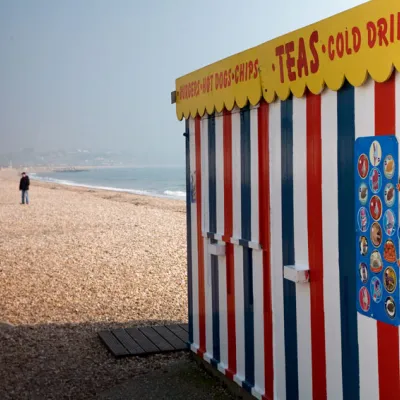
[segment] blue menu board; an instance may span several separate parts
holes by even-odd
[[[397,188],[399,176],[398,161],[399,146],[395,136],[363,137],[356,140],[355,145],[355,202],[356,252],[357,296],[356,300],[358,312],[371,318],[396,326],[400,325],[399,282],[399,230],[399,192]]]

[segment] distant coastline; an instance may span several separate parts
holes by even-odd
[[[75,173],[87,171],[90,169],[86,168],[68,167],[58,167],[53,169],[53,172],[61,172],[59,173],[66,172],[77,172]]]
[[[79,172],[92,170],[99,169],[113,169],[136,168],[138,169],[143,168],[165,168],[163,167],[172,168],[184,168],[183,165],[143,165],[127,164],[125,165],[65,165],[43,166],[30,166],[28,165],[20,167],[20,166],[11,168],[7,167],[0,167],[0,170],[8,170],[20,172],[24,171],[30,173],[60,172]]]
[[[90,168],[86,167],[62,167],[39,169],[31,169],[27,171],[32,180],[55,184],[60,184],[64,186],[69,186],[84,187],[88,189],[122,192],[161,198],[172,198],[178,200],[186,200],[186,184],[185,169],[183,166],[175,167],[142,167],[128,167],[100,168],[94,167]]]

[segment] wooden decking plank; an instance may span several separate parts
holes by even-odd
[[[189,332],[189,328],[188,324],[179,324],[179,326],[187,332]]]
[[[155,353],[160,352],[160,349],[151,341],[139,330],[136,328],[127,328],[126,331],[143,349],[146,353]]]
[[[129,351],[125,348],[115,336],[109,331],[103,331],[98,333],[99,336],[112,353],[117,357],[126,356],[130,355]]]
[[[172,332],[164,326],[155,326],[153,329],[158,333],[165,339],[177,350],[182,350],[186,348],[186,343],[183,341],[177,336]]]
[[[184,342],[187,343],[188,341],[188,332],[187,332],[182,328],[178,325],[166,325],[167,328],[177,336]]]
[[[162,351],[171,351],[175,350],[173,346],[168,342],[158,333],[151,327],[140,327],[142,328],[137,328],[151,341]]]
[[[112,331],[114,335],[122,344],[129,352],[132,355],[139,355],[145,353],[144,349],[123,329],[117,329]]]

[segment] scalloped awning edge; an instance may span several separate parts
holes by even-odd
[[[220,61],[176,80],[176,114],[179,120],[206,113],[220,112],[224,109],[231,110],[236,106],[241,108],[248,103],[255,106],[262,98],[270,104],[277,99],[285,101],[291,94],[298,98],[304,96],[306,90],[318,95],[326,88],[335,91],[339,90],[346,80],[355,87],[361,86],[369,77],[378,82],[384,82],[391,76],[393,69],[400,70],[400,2],[396,0],[383,0],[366,3],[345,12]]]
[[[278,96],[275,92],[272,100],[261,95],[261,92],[257,101],[253,102],[248,98],[246,98],[246,106],[248,103],[252,106],[255,106],[259,104],[261,100],[265,100],[268,103],[272,103],[276,101],[285,101],[291,95],[297,98],[301,98],[305,95],[306,91],[310,91],[312,93],[316,95],[321,94],[324,90],[328,89],[333,91],[337,91],[342,88],[346,81],[350,83],[353,87],[359,87],[363,85],[370,79],[376,82],[385,82],[383,81],[376,81],[366,70],[365,78],[361,84],[354,84],[345,76],[343,76],[343,80],[339,88],[335,89],[330,88],[324,81],[320,91],[315,92],[311,90],[306,86],[301,94],[297,94],[290,92],[288,96],[282,97]],[[231,111],[235,108],[243,108],[244,106],[240,107],[235,99],[232,105],[228,106],[227,107],[224,103],[222,108],[217,108],[215,105],[211,112],[207,112],[206,107],[201,110],[196,109],[190,110],[186,112],[183,111],[179,114],[177,113],[178,120],[193,118],[197,116],[202,117],[206,114],[210,115],[216,112],[219,113],[223,112],[224,110]],[[400,72],[400,69],[393,65],[392,71],[385,81],[390,79],[394,71]]]

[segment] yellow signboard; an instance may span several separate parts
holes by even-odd
[[[231,110],[234,106],[243,107],[249,102],[255,106],[263,96],[267,102],[273,102],[277,96],[282,100],[287,99],[290,93],[297,97],[302,97],[307,89],[317,95],[326,86],[332,90],[339,90],[346,79],[354,86],[362,85],[369,74],[376,82],[383,82],[390,77],[393,67],[400,70],[400,0],[374,0],[333,17],[286,35],[213,64],[180,78],[176,82],[176,106],[178,119],[205,113],[221,112],[224,108]]]

